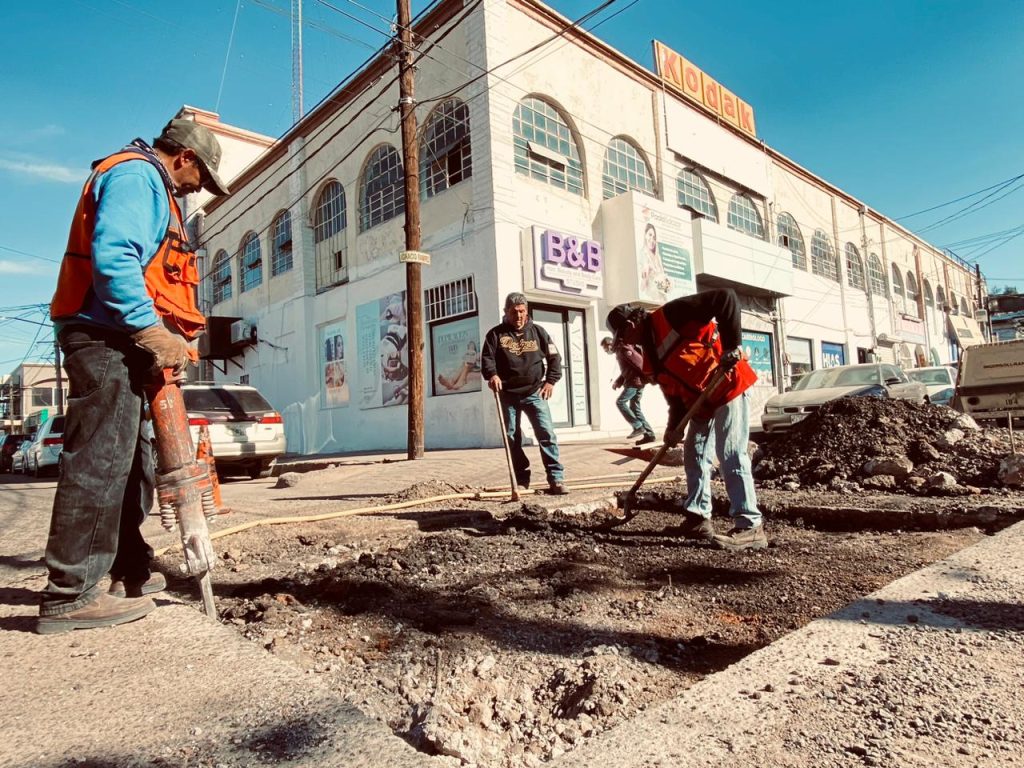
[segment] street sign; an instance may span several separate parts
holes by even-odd
[[[404,251],[399,253],[399,259],[400,263],[416,263],[428,265],[430,264],[430,254],[419,251]]]

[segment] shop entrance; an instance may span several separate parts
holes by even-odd
[[[549,404],[553,421],[556,427],[569,427],[590,424],[585,336],[584,331],[584,311],[544,305],[531,305],[532,321],[544,329],[558,348],[562,359],[562,378],[554,388]]]

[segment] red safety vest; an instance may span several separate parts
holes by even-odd
[[[718,367],[722,352],[717,326],[713,321],[703,325],[693,321],[676,330],[667,320],[662,307],[650,313],[648,317],[653,346],[644,357],[644,373],[661,387],[664,394],[681,398],[688,405],[692,404],[703,390],[711,376]],[[700,416],[707,418],[720,406],[739,396],[757,381],[757,374],[745,359],[741,359],[727,375],[724,381],[710,394]],[[645,351],[652,345],[647,344]]]
[[[144,268],[144,278],[147,291],[153,300],[155,311],[188,340],[196,338],[205,328],[206,320],[196,305],[195,296],[199,278],[195,254],[185,236],[181,213],[171,190],[167,189],[171,218],[169,226],[152,260]],[[93,188],[100,175],[122,162],[137,161],[153,162],[138,150],[126,150],[114,154],[99,162],[84,187],[71,225],[67,249],[61,264],[56,290],[50,306],[51,319],[55,320],[74,317],[85,306],[93,285],[92,242],[95,224],[96,210]]]

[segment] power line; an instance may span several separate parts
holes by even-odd
[[[57,264],[61,264],[60,260],[50,258],[27,252],[0,244],[0,250],[8,251],[16,254],[49,262]]]
[[[980,194],[1024,178],[1024,173],[1012,178],[985,188],[962,196],[954,199],[913,213],[894,218],[893,221],[899,221],[936,210],[962,201]]]

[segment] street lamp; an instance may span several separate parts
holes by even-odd
[[[56,388],[57,412],[58,415],[63,415],[64,411],[63,384],[62,373],[61,354],[59,345],[56,334],[54,334],[54,360]],[[10,320],[23,322],[43,327],[52,327],[52,323],[45,323],[20,317],[0,316],[0,321]],[[13,396],[12,394],[11,408],[13,409]],[[13,424],[13,410],[11,416]]]

